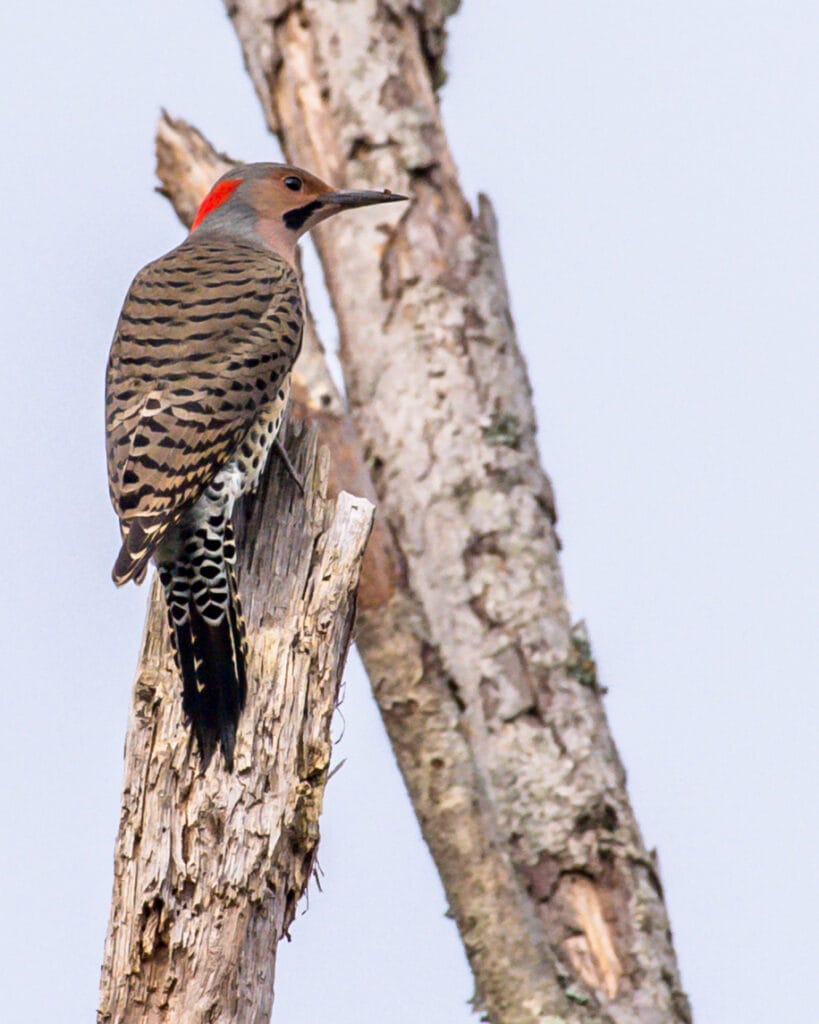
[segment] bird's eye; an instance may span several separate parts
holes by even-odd
[[[300,178],[295,176],[289,176],[284,179],[285,186],[291,190],[298,191],[302,188],[302,182]]]

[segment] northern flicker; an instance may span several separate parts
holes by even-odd
[[[164,591],[175,658],[182,680],[183,704],[206,767],[218,742],[231,769],[238,721],[247,693],[246,644],[234,573],[235,553],[230,517],[237,497],[255,488],[280,426],[289,393],[290,373],[301,346],[303,306],[294,250],[299,237],[319,222],[345,209],[405,199],[388,191],[337,191],[304,170],[279,164],[261,163],[235,167],[220,179],[202,202],[187,238],[179,246],[139,271],[126,297],[110,351],[106,382],[106,430],[110,496],[121,525],[122,545],[111,575],[117,585],[144,578],[150,559],[155,562]]]

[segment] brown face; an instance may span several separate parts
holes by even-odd
[[[280,219],[286,229],[300,234],[334,211],[326,200],[335,192],[330,186],[313,175],[298,168],[284,167],[274,169],[264,176],[249,183],[248,191],[253,207],[257,210],[260,220]]]
[[[193,231],[211,214],[218,213],[211,225],[230,229],[250,223],[253,230],[277,251],[287,254],[299,236],[324,219],[344,209],[401,200],[407,198],[387,191],[337,191],[317,177],[299,168],[279,164],[258,163],[236,167],[217,182],[202,203],[192,226]]]

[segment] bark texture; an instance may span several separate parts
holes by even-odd
[[[441,874],[476,977],[478,1002],[497,1024],[541,1021],[549,1013],[571,1021],[658,1024],[691,1019],[676,965],[656,864],[645,848],[627,797],[624,774],[607,726],[587,637],[570,619],[560,570],[551,487],[539,464],[529,383],[514,334],[491,204],[482,196],[474,212],[462,194],[437,106],[445,17],[457,5],[436,0],[230,0],[227,6],[266,115],[288,158],[341,187],[387,187],[415,195],[410,207],[329,221],[315,235],[339,325],[348,405],[405,573],[393,595],[361,618],[361,651],[418,815]]]
[[[103,963],[98,1024],[267,1024],[271,1013],[276,945],[289,926],[312,871],[318,843],[318,822],[330,758],[330,725],[354,617],[356,584],[374,513],[370,502],[344,493],[334,502],[327,501],[328,463],[326,448],[317,454],[316,431],[299,432],[289,450],[308,485],[303,499],[273,456],[258,495],[238,511],[239,576],[250,645],[248,705],[240,721],[234,772],[227,774],[217,756],[203,775],[182,718],[180,685],[172,662],[160,589],[153,586],[128,728],[122,812],[116,847],[112,907]]]

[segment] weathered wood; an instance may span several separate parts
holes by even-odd
[[[297,435],[289,450],[307,485],[304,498],[273,456],[258,493],[239,514],[239,578],[250,643],[248,705],[239,724],[234,773],[227,773],[217,756],[203,775],[181,713],[181,689],[169,649],[162,598],[154,582],[128,728],[121,822],[116,847],[112,906],[103,964],[98,1024],[266,1024],[270,1016],[277,942],[286,932],[313,869],[319,835],[318,822],[330,758],[330,725],[351,633],[360,565],[374,513],[370,502],[342,493],[333,504],[326,499],[328,468],[326,447],[317,454],[315,430]]]
[[[350,411],[363,444],[381,505],[406,571],[399,599],[369,610],[361,630],[361,649],[420,819],[444,882],[476,976],[479,999],[495,1024],[541,1021],[548,1012],[573,1021],[654,1024],[688,1020],[656,867],[644,846],[626,793],[624,773],[610,736],[585,633],[570,620],[559,563],[552,490],[539,464],[529,383],[512,324],[491,206],[483,196],[475,213],[462,194],[436,101],[444,17],[454,5],[435,0],[352,0],[331,4],[318,0],[230,0],[228,7],[267,118],[288,158],[341,187],[386,186],[415,195],[411,207],[326,223],[314,233],[340,328],[342,360]],[[508,970],[507,948],[463,909],[474,897],[466,863],[485,854],[514,868],[514,896],[504,909],[511,931],[537,966],[530,988]],[[440,837],[443,827],[454,828],[452,808],[489,808],[484,846],[456,849]],[[398,617],[413,624],[420,646],[416,675],[393,669],[388,642]],[[417,716],[433,681],[440,733],[444,770],[423,716]]]

